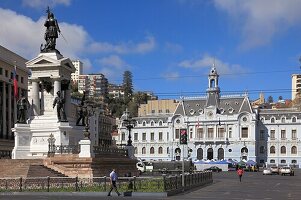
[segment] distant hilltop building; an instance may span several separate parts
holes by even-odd
[[[138,116],[144,116],[158,114],[167,114],[174,113],[177,105],[178,105],[178,101],[174,100],[167,99],[163,100],[148,100],[146,104],[141,104],[138,109]]]
[[[108,94],[108,81],[104,74],[90,74],[88,75],[79,75],[78,82],[78,90],[81,94],[82,93],[85,91],[87,91],[89,96],[98,97],[102,97]]]
[[[108,84],[108,94],[114,98],[123,98],[124,96],[124,89],[123,85],[111,84],[112,83]]]
[[[71,73],[71,78],[73,82],[78,82],[79,80],[79,76],[83,74],[83,63],[79,60],[73,60],[72,63],[74,66],[76,70],[74,73]]]
[[[301,91],[301,74],[293,74],[292,77],[292,100],[295,100],[297,96],[300,97]]]

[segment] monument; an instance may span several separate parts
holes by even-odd
[[[70,89],[71,73],[75,72],[75,68],[70,59],[62,56],[56,48],[56,40],[60,31],[57,20],[54,17],[54,15],[48,7],[47,12],[47,18],[44,25],[46,29],[44,37],[46,44],[41,46],[39,55],[26,63],[26,65],[31,71],[31,75],[29,78],[29,91],[28,100],[30,104],[30,111],[28,120],[24,120],[25,110],[19,110],[20,115],[20,119],[15,125],[13,129],[15,136],[15,146],[12,153],[12,159],[45,158],[48,154],[48,140],[51,134],[54,136],[56,145],[69,145],[72,126],[68,123],[68,111],[70,111],[69,107],[71,104],[71,91]]]

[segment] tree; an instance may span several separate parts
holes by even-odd
[[[273,103],[274,101],[272,96],[269,96],[268,99],[268,103]]]
[[[123,75],[123,79],[124,95],[125,103],[126,105],[131,101],[133,92],[132,74],[130,71],[125,71]]]
[[[280,96],[278,97],[278,101],[280,101],[284,99],[282,98],[284,97]]]

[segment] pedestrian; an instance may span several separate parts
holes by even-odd
[[[119,197],[121,194],[118,192],[116,184],[118,177],[116,171],[115,173],[115,169],[114,168],[110,174],[110,183],[111,187],[109,192],[107,196],[111,196],[111,193],[114,188],[115,190],[115,191]]]
[[[239,177],[240,182],[241,182],[242,176],[244,172],[242,168],[238,168],[237,173]]]

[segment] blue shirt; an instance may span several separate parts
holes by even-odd
[[[113,170],[110,174],[110,179],[113,181],[117,181],[118,178],[116,172],[114,171]]]

